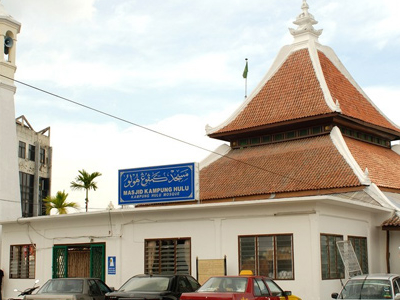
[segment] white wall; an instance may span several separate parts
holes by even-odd
[[[355,206],[345,208],[320,202],[289,202],[281,200],[255,204],[251,201],[239,204],[229,203],[210,205],[195,205],[176,207],[164,207],[138,208],[131,210],[116,210],[109,213],[93,213],[23,219],[24,224],[8,223],[3,225],[2,265],[8,267],[10,245],[33,242],[37,246],[36,277],[43,283],[51,277],[52,249],[54,244],[93,243],[106,242],[106,256],[117,256],[116,275],[106,275],[106,283],[117,288],[131,276],[144,272],[144,240],[152,238],[168,238],[191,237],[191,275],[196,276],[196,256],[200,259],[217,259],[227,256],[227,269],[229,275],[237,275],[239,271],[238,262],[238,236],[288,233],[293,235],[295,280],[281,280],[276,282],[285,290],[289,290],[304,299],[329,299],[331,293],[340,290],[340,280],[321,280],[320,259],[320,233],[342,234],[345,238],[349,235],[367,236],[369,245],[373,244],[372,239],[380,236],[379,228],[373,221],[371,210],[367,211]],[[33,281],[10,279],[6,276],[4,284],[4,298],[15,296],[11,291],[15,288],[21,288],[31,285]],[[379,271],[371,259],[380,255],[380,248],[369,246],[370,267],[374,271]]]

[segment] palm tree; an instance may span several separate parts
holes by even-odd
[[[74,190],[80,190],[84,189],[86,192],[86,196],[85,201],[86,213],[88,210],[88,201],[89,203],[88,194],[89,190],[92,189],[95,191],[97,188],[97,183],[93,181],[97,177],[103,175],[99,172],[95,172],[90,174],[83,169],[78,171],[81,174],[76,177],[76,181],[72,181],[71,184],[71,188]]]
[[[55,197],[48,196],[44,199],[43,200],[45,203],[46,210],[46,214],[49,215],[52,209],[56,209],[57,210],[57,214],[67,214],[67,208],[70,208],[79,209],[79,205],[77,203],[73,202],[67,202],[66,200],[68,196],[68,194],[63,191],[58,191]]]

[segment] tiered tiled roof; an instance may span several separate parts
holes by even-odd
[[[331,49],[318,43],[318,36],[322,33],[312,27],[317,23],[308,11],[308,6],[305,0],[302,7],[303,11],[296,20],[297,30],[290,29],[295,38],[293,44],[283,48],[271,68],[255,90],[249,96],[237,111],[222,124],[214,128],[208,128],[207,132],[210,137],[230,141],[232,147],[225,157],[219,157],[200,169],[200,201],[212,201],[238,199],[265,199],[297,195],[328,194],[361,190],[373,183],[380,188],[384,188],[393,192],[400,190],[400,155],[390,149],[389,140],[400,139],[400,129],[382,114],[357,84]],[[276,133],[314,126],[316,123],[324,129],[314,136],[291,135],[286,139],[275,140]],[[243,139],[247,137],[258,138],[256,143],[235,144],[233,139]],[[274,136],[274,140],[263,141],[262,136]],[[379,140],[387,138],[384,144]]]
[[[334,193],[334,188],[351,187],[360,187],[361,183],[350,166],[336,148],[329,135],[267,145],[232,150],[224,157],[219,159],[200,171],[200,197],[201,201],[212,199],[234,198],[247,196],[264,195],[289,192],[325,190],[321,193]]]
[[[331,95],[333,99],[336,99],[340,105],[341,110],[343,115],[385,128],[400,132],[399,128],[389,121],[357,88],[329,59],[323,52],[318,51],[319,58],[324,77]]]
[[[349,138],[345,138],[345,141],[352,155],[359,165],[362,170],[368,169],[370,180],[381,188],[386,188],[400,190],[400,155],[390,149]]]
[[[283,121],[303,118],[305,117],[331,113],[332,111],[325,102],[324,95],[317,78],[307,49],[302,49],[289,56],[280,68],[275,74],[248,103],[246,107],[240,112],[236,118],[217,132],[219,133],[252,128]]]
[[[299,29],[290,31],[295,37],[294,44],[283,47],[269,71],[257,87],[249,96],[237,111],[225,122],[214,128],[208,127],[207,132],[210,137],[231,141],[230,137],[245,132],[259,132],[279,123],[291,121],[304,122],[312,118],[325,118],[330,114],[337,118],[356,123],[362,122],[362,126],[369,126],[375,130],[388,131],[396,137],[392,139],[400,138],[400,129],[383,115],[357,84],[331,49],[318,43],[318,37],[321,32],[314,29],[312,25],[317,23],[308,11],[308,6],[304,0],[302,13],[295,24],[299,24]]]

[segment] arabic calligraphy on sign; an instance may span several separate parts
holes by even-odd
[[[162,171],[152,172],[135,172],[126,174],[123,176],[124,188],[134,187],[139,185],[143,187],[147,187],[155,183],[159,183],[166,182],[168,183],[175,182],[183,183],[189,179],[190,170],[187,168],[182,170],[178,169],[173,169],[161,172]]]
[[[195,200],[198,193],[197,186],[194,182],[198,176],[198,165],[193,163],[188,164],[184,164],[164,166],[144,168],[137,169],[119,170],[119,204],[125,204],[148,203],[172,201]]]

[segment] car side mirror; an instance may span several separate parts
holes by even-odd
[[[283,296],[291,296],[292,294],[292,292],[290,291],[284,291],[283,294]]]
[[[336,299],[337,299],[339,294],[337,293],[332,293],[331,296],[331,298]],[[400,299],[399,298],[399,300],[400,300]]]
[[[115,288],[113,287],[109,287],[110,291],[113,292],[115,291]]]

